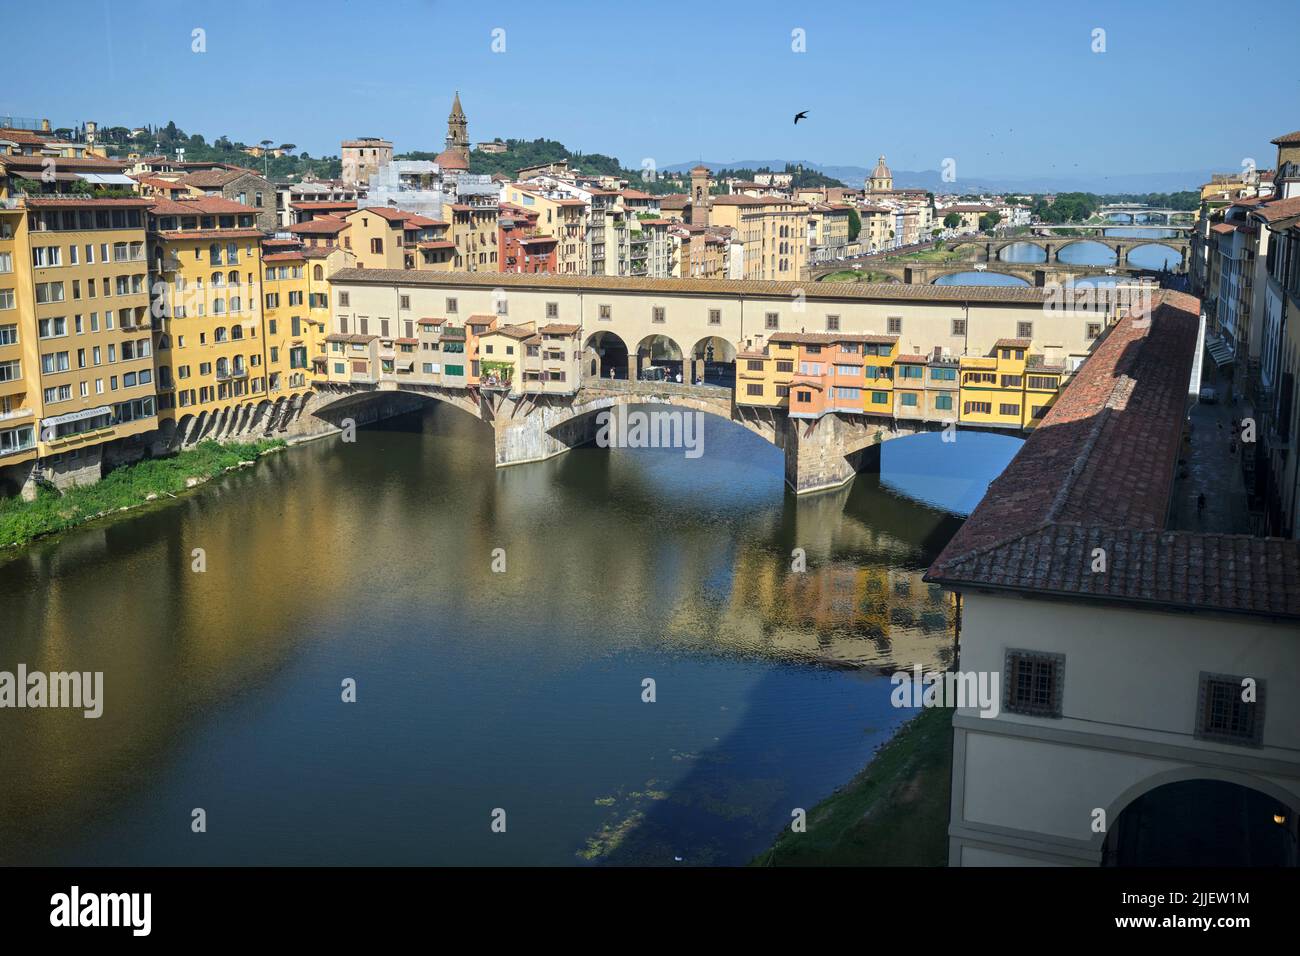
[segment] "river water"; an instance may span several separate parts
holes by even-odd
[[[849,779],[910,714],[889,705],[889,670],[941,666],[952,658],[951,606],[920,575],[1020,444],[1011,437],[962,433],[954,444],[929,434],[886,444],[880,475],[863,474],[844,490],[799,501],[784,491],[781,453],[738,426],[707,418],[703,457],[687,460],[680,451],[578,449],[547,463],[494,470],[490,428],[453,408],[434,407],[359,431],[355,444],[327,439],[271,456],[184,496],[0,556],[0,669],[104,671],[104,714],[95,720],[67,710],[0,710],[0,864],[742,864],[766,847],[796,807],[809,807]],[[806,550],[807,572],[790,572],[792,549]],[[356,680],[356,702],[341,701],[342,681]],[[194,809],[204,810],[207,832],[192,832]],[[654,680],[655,702],[643,702],[644,679]],[[496,810],[504,811],[505,833],[491,831]],[[496,548],[504,549],[505,572],[492,570]],[[194,549],[203,549],[207,570],[194,571]]]

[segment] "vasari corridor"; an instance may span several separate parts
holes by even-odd
[[[808,901],[851,892],[872,902],[873,934],[916,944],[917,928],[992,949],[1021,934],[1244,941],[1252,930],[1292,933],[1300,867],[1300,103],[1300,11],[1279,3],[1246,17],[1201,0],[1047,6],[1010,0],[887,6],[504,4],[477,8],[414,0],[369,7],[335,0],[171,4],[62,0],[4,11],[0,130],[0,923],[15,943],[387,945],[436,919],[551,944],[562,931],[651,934],[718,922],[719,902],[742,892],[764,943]]]

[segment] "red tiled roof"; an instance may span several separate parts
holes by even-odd
[[[300,261],[306,257],[301,249],[296,251],[267,254],[263,254],[262,262]]]
[[[551,323],[542,327],[537,331],[544,335],[548,334],[559,335],[571,335],[579,330],[579,326],[570,324],[555,323]]]
[[[214,229],[207,230],[160,231],[154,234],[168,241],[191,239],[214,239],[223,240],[247,238],[262,238],[263,234],[259,229]]]
[[[1288,133],[1271,140],[1271,143],[1275,145],[1291,145],[1300,144],[1300,131]]]
[[[43,207],[89,206],[96,208],[111,208],[115,207],[144,208],[153,204],[154,200],[143,198],[106,198],[100,199],[71,195],[65,195],[59,196],[50,195],[37,197],[29,196],[25,199],[26,206]]]
[[[953,587],[998,588],[1085,600],[1300,618],[1300,541],[1164,530],[1180,447],[1199,323],[1200,301],[1183,293],[1159,292],[1152,313],[1126,316],[1101,341],[1010,464],[925,575],[927,580]],[[1109,571],[1092,573],[1093,548],[1105,548]]]
[[[871,344],[893,344],[897,342],[898,336],[871,334],[833,333],[777,332],[769,337],[768,342],[785,342],[815,344],[832,344],[842,342],[864,343]]]
[[[245,215],[256,215],[257,210],[250,206],[216,196],[206,196],[180,200],[165,198],[152,199],[151,213],[155,215],[218,215],[222,214]]]
[[[247,175],[258,176],[254,171],[242,168],[235,168],[231,169],[210,169],[193,172],[181,177],[179,182],[202,189],[223,187],[239,178]]]
[[[1253,215],[1257,215],[1269,222],[1292,217],[1300,214],[1300,196],[1287,199],[1276,199],[1263,201],[1251,211]]]
[[[1228,223],[1218,223],[1210,226],[1210,231],[1221,234],[1229,234],[1235,231],[1235,226]]]
[[[332,216],[323,216],[288,227],[288,231],[295,234],[336,234],[350,227],[349,223]]]
[[[1028,349],[1031,345],[1031,340],[1026,338],[999,338],[994,344],[994,348]]]

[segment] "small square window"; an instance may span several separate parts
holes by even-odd
[[[769,330],[775,330],[779,328],[779,313],[775,312],[769,312],[765,314],[765,328]]]
[[[1017,337],[1024,339],[1031,339],[1033,334],[1033,326],[1032,322],[1026,322],[1022,321],[1017,323]]]
[[[546,302],[546,318],[551,319],[558,318],[558,303],[554,302]]]
[[[1246,685],[1247,677],[1204,672],[1200,674],[1195,734],[1197,738],[1212,741],[1260,746],[1262,739],[1265,690],[1263,679],[1254,679],[1251,685]],[[1247,700],[1247,686],[1251,686],[1254,700]]]
[[[835,332],[840,331],[840,317],[837,315],[826,315],[826,329],[830,332]]]
[[[711,325],[716,326],[721,324],[721,309],[710,309],[708,313],[708,324]]]
[[[1041,717],[1061,718],[1062,712],[1064,655],[1018,649],[1008,649],[1005,656],[1003,706],[1008,712]]]
[[[902,331],[902,317],[889,317],[887,321],[888,325],[888,334],[893,335],[900,335]]]
[[[656,306],[652,308],[652,322],[657,323],[663,323],[666,321],[665,308]]]
[[[954,336],[966,336],[966,319],[953,319],[951,322],[951,334]]]

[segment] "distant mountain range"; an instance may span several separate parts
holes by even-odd
[[[955,183],[944,182],[938,170],[913,171],[892,169],[895,188],[919,188],[934,192],[989,193],[1019,192],[1035,193],[1080,191],[1100,194],[1166,192],[1196,189],[1210,178],[1210,170],[1196,171],[1144,173],[1117,173],[1104,176],[1062,172],[1025,176],[959,178]],[[703,161],[712,169],[755,169],[763,167],[781,171],[788,164],[797,164],[841,181],[852,188],[860,188],[872,170],[866,167],[843,165],[825,165],[805,160],[765,159],[738,159],[727,161]],[[685,172],[700,162],[694,161],[675,164],[665,168],[671,172]]]

